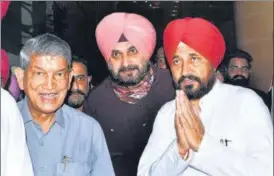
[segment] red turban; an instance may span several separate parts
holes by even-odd
[[[102,54],[107,61],[110,57],[112,51],[122,35],[133,45],[138,49],[138,51],[142,53],[146,59],[150,59],[152,55],[155,48],[156,40],[156,34],[155,29],[151,23],[144,17],[140,15],[131,13],[127,13],[115,12],[103,18],[97,26],[96,31],[96,38],[97,44]]]
[[[1,1],[1,20],[2,20],[6,13],[8,9],[10,2],[11,1]]]
[[[216,69],[221,62],[224,56],[225,50],[226,48],[224,39],[221,33],[215,25],[206,20],[202,18],[192,18],[188,17],[183,19],[177,19],[169,23],[165,29],[164,34],[164,48],[168,63],[170,64],[178,46],[179,42],[183,42],[184,43],[196,51],[211,62]]]
[[[5,85],[7,80],[8,80],[9,76],[9,71],[10,67],[7,52],[6,54],[5,50],[1,49],[1,71],[2,85]]]

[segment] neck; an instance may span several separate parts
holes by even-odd
[[[82,112],[83,112],[83,105],[78,108],[76,109],[78,110]]]
[[[49,113],[49,114],[37,111],[37,110],[30,105],[29,101],[28,100],[28,105],[33,121],[40,125],[41,129],[42,129],[43,133],[47,133],[53,124],[55,120],[55,112],[53,113]]]
[[[193,99],[195,100],[190,100],[190,102],[193,108],[194,107],[198,107],[199,105],[200,99]]]

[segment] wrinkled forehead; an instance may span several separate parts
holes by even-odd
[[[113,51],[118,51],[123,53],[128,51],[129,49],[134,47],[135,48],[137,49],[134,45],[127,41],[123,42],[118,42],[114,48]]]
[[[67,68],[68,66],[68,64],[66,58],[64,56],[60,56],[44,55],[39,55],[33,54],[30,58],[30,64],[28,64],[32,67],[40,67],[38,68],[46,70],[49,69],[55,69],[55,70]]]

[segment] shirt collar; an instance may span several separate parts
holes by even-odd
[[[33,120],[31,114],[29,110],[27,100],[28,102],[28,100],[26,96],[23,100],[23,107],[21,111],[21,113],[23,118],[24,124],[26,124],[32,121]],[[55,116],[55,120],[63,129],[65,126],[64,118],[63,109],[62,111],[63,107],[62,105],[56,112]]]

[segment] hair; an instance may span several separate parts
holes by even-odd
[[[30,57],[34,54],[43,55],[60,56],[64,56],[67,61],[69,69],[71,66],[71,49],[68,43],[56,36],[52,34],[46,33],[45,34],[39,35],[26,41],[25,45],[23,47],[20,52],[20,65],[22,69],[27,69],[25,68],[29,65],[30,59]]]
[[[82,63],[87,69],[88,65],[87,62],[84,58],[74,55],[72,57],[72,64],[73,62],[78,63]]]
[[[235,51],[228,53],[228,54],[226,58],[226,67],[228,67],[230,60],[236,57],[238,58],[242,58],[246,60],[248,63],[248,67],[251,68],[251,64],[253,60],[252,56],[248,53],[242,50],[238,49],[235,50]]]

